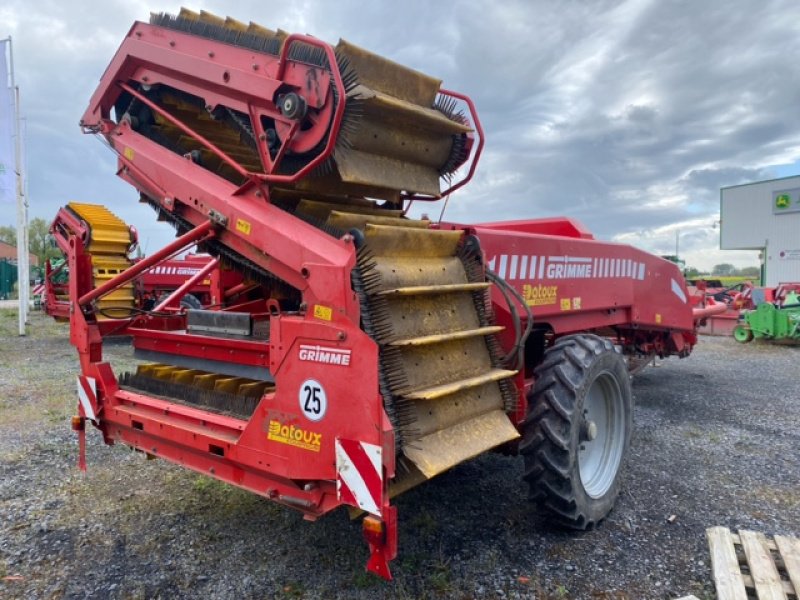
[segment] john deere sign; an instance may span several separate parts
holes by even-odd
[[[772,204],[773,214],[782,214],[787,213],[800,212],[800,188],[793,188],[795,189],[781,190],[773,192],[773,202]]]

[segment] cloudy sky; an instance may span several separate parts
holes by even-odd
[[[681,254],[690,265],[705,268],[724,261],[743,266],[757,264],[755,253],[718,250],[719,186],[800,173],[800,3],[763,0],[678,1],[638,0],[507,0],[503,2],[407,0],[403,1],[325,0],[206,2],[183,1],[186,6],[293,32],[308,33],[334,43],[341,37],[394,60],[443,79],[445,87],[469,94],[476,103],[487,134],[487,148],[475,180],[450,200],[447,216],[453,220],[472,221],[568,215],[583,221],[599,238],[624,241],[656,253],[672,253],[678,232]],[[0,38],[13,35],[17,73],[25,119],[31,215],[51,219],[58,207],[71,200],[105,204],[139,229],[142,243],[149,252],[170,240],[173,230],[156,222],[150,209],[138,205],[135,190],[115,177],[115,156],[94,137],[81,135],[77,123],[105,67],[134,20],[147,20],[150,11],[178,12],[181,2],[4,0],[0,8]],[[13,207],[0,210],[0,224],[14,224]]]

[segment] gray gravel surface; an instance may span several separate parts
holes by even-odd
[[[762,344],[739,345],[727,338],[703,338],[691,358],[666,360],[638,375],[634,382],[636,427],[618,506],[597,530],[578,534],[558,531],[526,501],[521,459],[492,454],[480,457],[399,498],[400,555],[393,565],[396,580],[387,584],[362,571],[368,554],[357,525],[339,511],[314,523],[258,497],[160,461],[148,461],[121,447],[104,447],[97,432],[89,431],[89,471],[84,477],[75,468],[77,445],[68,423],[75,403],[74,378],[77,366],[66,328],[35,313],[29,337],[18,339],[14,312],[0,309],[0,592],[1,598],[556,598],[621,599],[676,598],[693,592],[700,598],[714,598],[704,530],[713,525],[800,536],[800,349]],[[132,363],[128,346],[110,345],[106,352],[113,362]]]

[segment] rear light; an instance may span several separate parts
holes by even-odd
[[[385,541],[385,525],[382,520],[374,516],[368,515],[363,520],[362,524],[364,536],[368,543],[378,545],[383,545]]]
[[[71,426],[74,431],[83,431],[85,427],[85,418],[78,416],[73,416],[71,419]]]

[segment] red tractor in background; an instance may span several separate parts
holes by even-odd
[[[676,265],[628,246],[599,241],[575,221],[565,218],[467,224],[409,218],[410,205],[448,197],[474,176],[485,136],[470,98],[442,88],[440,82],[341,40],[335,47],[316,39],[184,9],[179,15],[155,14],[149,23],[135,22],[106,71],[80,123],[84,132],[102,136],[119,157],[118,175],[179,232],[175,242],[100,282],[91,278],[92,241],[67,228],[53,227],[68,258],[71,338],[79,354],[78,413],[73,422],[81,444],[81,465],[87,422],[99,430],[107,444],[119,443],[243,488],[316,519],[344,505],[363,515],[363,533],[371,551],[367,569],[390,579],[389,561],[397,555],[397,511],[391,498],[493,448],[523,456],[530,498],[567,527],[585,529],[605,518],[615,502],[632,428],[631,374],[656,357],[688,356],[696,342],[696,324],[719,308],[688,292]],[[103,306],[147,269],[194,244],[241,274],[250,288],[245,298],[200,310],[139,310],[117,316]],[[135,356],[143,362],[132,372],[117,370],[102,357],[103,338],[113,332],[131,336]],[[102,228],[103,215],[86,214],[88,226]]]

